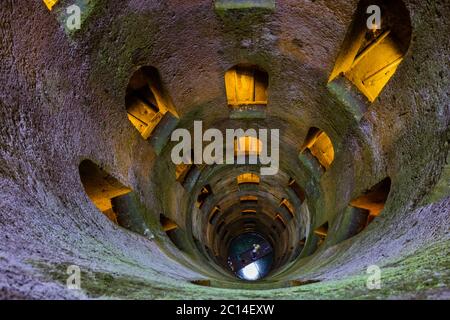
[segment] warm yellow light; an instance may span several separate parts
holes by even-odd
[[[53,7],[57,4],[59,0],[43,0],[43,2],[44,2],[48,9],[49,10],[51,11]]]
[[[315,234],[321,238],[321,242],[320,240],[319,245],[321,244],[326,237],[328,233],[328,222],[325,223],[316,229],[314,231]]]
[[[178,227],[178,225],[172,220],[162,215],[161,214],[160,220],[162,228],[165,232],[171,231],[172,230],[176,230]]]
[[[250,136],[244,136],[242,137],[237,138],[239,139],[235,139],[235,155],[258,155],[261,153],[262,149],[262,143],[258,138]]]
[[[117,219],[112,207],[111,199],[131,192],[131,189],[125,186],[116,179],[100,168],[94,163],[88,160],[84,160],[79,167],[80,178],[86,193],[97,208],[111,220],[117,223]]]
[[[409,46],[411,39],[411,23],[408,10],[400,0],[383,2],[383,12],[382,21],[368,29],[366,25],[366,21],[367,17],[365,9],[365,5],[359,5],[353,22],[350,29],[348,30],[341,49],[329,78],[329,82],[333,81],[338,75],[343,75],[357,87],[361,93],[365,95],[370,102],[374,102],[396,71],[397,67],[402,61]]]
[[[196,205],[200,209],[206,199],[212,192],[211,187],[208,185],[207,185],[203,187],[202,188],[197,198]]]
[[[138,98],[129,98],[127,107],[128,117],[130,121],[141,134],[144,139],[148,139],[154,129],[163,117],[164,113],[157,109],[153,108],[147,103],[143,101]]]
[[[292,204],[286,199],[283,198],[281,202],[280,201],[280,206],[284,206],[293,217],[294,215],[294,208]]]
[[[380,213],[384,208],[385,203],[380,203],[372,202],[368,199],[363,198],[365,197],[360,197],[350,202],[350,205],[353,207],[364,209],[369,211],[369,215],[374,216],[378,216]]]
[[[192,164],[188,164],[182,163],[178,165],[176,165],[175,173],[176,177],[176,181],[180,181],[179,182],[184,180],[189,170],[192,166]]]
[[[284,220],[280,214],[276,214],[275,219],[276,220],[280,222],[285,229],[286,225],[286,224]]]
[[[128,117],[130,121],[140,133],[144,139],[148,139],[165,114],[169,111],[172,115],[176,115],[170,99],[163,89],[158,71],[154,68],[144,67],[134,73],[130,80],[127,90],[126,101],[126,106]]]
[[[353,200],[350,203],[351,206],[369,211],[369,215],[375,217],[379,215],[384,208],[387,199],[390,191],[391,182],[390,178],[384,179],[364,194]]]
[[[368,46],[360,53],[356,57],[350,69],[343,74],[367,97],[370,102],[374,101],[388,82],[395,72],[402,60],[403,54],[400,48],[392,37],[389,36],[390,32],[386,31],[375,40],[372,44]]]
[[[225,75],[225,81],[228,103],[230,106],[249,105],[267,105],[267,97],[268,77],[267,73],[254,67],[238,66],[227,71]]]
[[[220,208],[217,206],[215,206],[211,212],[208,220],[210,224],[211,223],[212,223],[213,220],[216,215],[220,212]]]
[[[331,140],[325,132],[319,129],[315,128],[311,128],[306,139],[304,144],[302,147],[302,153],[305,149],[309,149],[311,153],[319,162],[325,169],[328,169],[334,160],[334,150],[333,145]]]
[[[244,196],[240,197],[240,200],[241,202],[246,201],[257,201],[258,199],[258,197],[256,196],[252,196],[248,195],[250,196]]]
[[[237,177],[237,181],[238,185],[245,183],[259,184],[260,183],[260,179],[258,175],[251,173],[245,173],[243,174],[242,174]]]

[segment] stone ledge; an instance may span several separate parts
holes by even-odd
[[[318,180],[319,182],[320,178],[324,172],[324,170],[319,163],[315,157],[313,156],[308,152],[302,152],[304,153],[299,153],[298,158],[305,169],[307,169],[317,182]]]
[[[346,112],[350,113],[354,119],[358,122],[360,121],[367,109],[370,103],[358,90],[352,83],[343,76],[341,76],[327,84],[327,88],[332,95],[338,100],[341,105],[345,108]]]
[[[267,9],[274,10],[275,8],[275,0],[215,0],[215,10],[229,10],[257,8]]]
[[[156,127],[151,136],[150,140],[149,140],[157,155],[160,155],[170,138],[172,132],[177,126],[180,120],[169,112],[167,112],[163,117]]]
[[[230,107],[230,119],[265,119],[266,117],[266,105],[241,105],[243,106],[235,107]]]

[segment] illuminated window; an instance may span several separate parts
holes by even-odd
[[[251,173],[245,173],[243,174],[242,174],[237,177],[237,181],[238,185],[245,184],[258,184],[260,183],[260,179],[258,175]]]
[[[185,187],[187,182],[193,180],[199,173],[200,175],[200,171],[198,166],[192,163],[192,159],[194,158],[194,152],[195,151],[191,150],[191,157],[186,156],[182,163],[175,166],[175,177],[177,182],[178,182]]]
[[[178,228],[178,226],[174,221],[162,214],[160,216],[160,221],[162,229],[167,233]]]
[[[327,236],[328,232],[328,222],[323,223],[321,226],[314,230],[314,234],[318,236],[319,238],[318,246],[320,246],[325,240]]]
[[[294,208],[290,202],[286,199],[283,198],[281,202],[280,201],[280,206],[286,208],[288,212],[289,212],[292,217],[294,217]]]
[[[112,199],[126,194],[130,193],[131,189],[125,186],[90,160],[83,160],[79,166],[79,170],[80,178],[86,193],[96,207],[112,221],[117,224],[118,224],[116,211],[113,210]]]
[[[210,186],[209,185],[205,185],[201,190],[197,198],[196,205],[199,209],[203,205],[207,197],[211,194],[212,194],[212,190]]]
[[[367,211],[367,222],[365,223],[366,227],[373,219],[379,215],[384,208],[387,199],[390,191],[391,183],[390,178],[386,178],[380,182],[367,191],[359,197],[351,201],[350,204],[353,207],[362,209]]]
[[[305,197],[306,199],[305,192],[298,184],[294,179],[290,178],[288,184],[288,185],[295,193],[302,203],[303,201],[304,203]]]
[[[257,205],[258,197],[256,196],[252,196],[248,195],[250,196],[242,196],[240,197],[240,201],[241,205],[250,205],[254,206]]]
[[[43,1],[47,7],[49,11],[50,10],[51,11],[56,4],[57,4],[59,0],[43,0]]]
[[[257,196],[253,196],[249,195],[250,196],[244,196],[240,197],[240,202],[257,202],[258,198]]]
[[[249,136],[241,136],[243,137],[235,138],[234,143],[235,155],[239,156],[244,155],[258,155],[261,153],[262,149],[262,141],[255,137]]]
[[[211,212],[208,220],[210,224],[215,224],[215,223],[217,220],[221,211],[219,206],[215,206]]]
[[[187,251],[185,233],[177,224],[177,223],[163,214],[160,214],[160,223],[163,230],[171,241],[178,249],[182,251]]]
[[[321,166],[327,170],[330,166],[334,159],[334,149],[331,140],[325,132],[317,128],[312,127],[309,131],[302,147],[301,152],[309,151],[319,162]]]
[[[192,168],[195,165],[192,163],[193,155],[193,150],[191,150],[191,154],[189,159],[188,155],[186,158],[188,159],[184,159],[183,163],[176,165],[175,171],[176,181],[177,181],[183,184],[184,181],[189,172]]]
[[[183,182],[188,173],[191,168],[192,164],[188,164],[182,163],[183,164],[176,165],[176,169],[175,172],[176,176],[176,180],[180,182]]]
[[[164,91],[158,71],[152,67],[143,67],[135,72],[130,81],[127,89],[126,98],[126,106],[128,117],[130,121],[140,133],[144,139],[148,139],[154,130],[163,118],[165,114],[169,112],[174,115],[176,114],[174,110],[170,99]]]
[[[267,105],[268,74],[254,66],[236,66],[226,72],[225,77],[225,81],[228,103],[229,107],[236,107],[246,105],[259,105],[263,106]]]
[[[349,80],[372,102],[376,99],[395,72],[398,66],[401,62],[409,46],[411,37],[411,24],[408,11],[401,0],[362,0],[358,5],[352,26],[348,33],[329,79],[330,83],[342,73]],[[381,24],[378,28],[368,29],[366,22],[370,15],[365,12],[370,5],[376,5],[380,7],[381,11]]]

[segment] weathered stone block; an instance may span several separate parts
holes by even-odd
[[[308,152],[302,152],[304,153],[300,153],[298,157],[300,161],[303,165],[311,174],[318,182],[324,171],[323,167],[322,167],[314,156],[313,156]]]
[[[369,102],[357,89],[349,80],[342,76],[337,78],[328,84],[327,87],[329,91],[340,103],[345,110],[345,112],[350,113],[355,120],[359,122],[367,109]]]
[[[172,132],[178,125],[179,119],[173,115],[168,111],[163,117],[154,130],[151,137],[150,142],[158,156],[159,155],[169,140]]]

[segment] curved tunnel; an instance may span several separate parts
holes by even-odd
[[[449,298],[450,146],[449,49],[448,22],[441,18],[450,13],[450,6],[443,2],[385,1],[249,1],[243,7],[235,1],[75,1],[81,9],[80,29],[70,29],[65,12],[70,0],[0,4],[3,23],[0,71],[0,272],[0,298],[274,298]],[[382,8],[381,26],[366,27],[368,2]],[[74,266],[81,271],[81,290],[70,289],[66,282]],[[381,274],[380,286],[369,285],[374,266]],[[209,156],[217,161],[205,161],[206,151],[220,136],[222,140]],[[262,169],[271,166],[277,169],[268,173]]]

